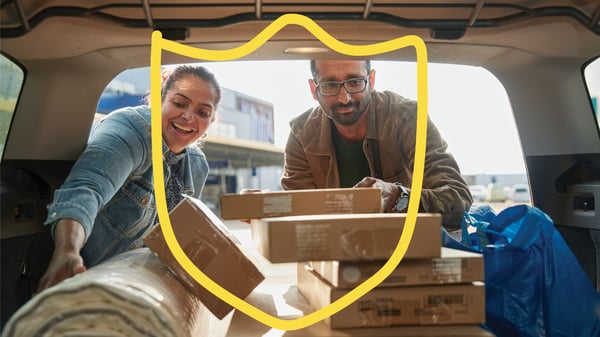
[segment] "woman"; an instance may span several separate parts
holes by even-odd
[[[143,236],[157,223],[157,215],[153,179],[151,141],[151,114],[149,105],[119,109],[94,125],[87,145],[63,185],[55,193],[53,201],[48,207],[48,217],[45,223],[51,224],[54,241],[54,252],[47,271],[40,281],[38,292],[51,286],[115,255],[142,245]],[[163,159],[167,204],[170,211],[182,198],[182,193],[199,198],[205,183],[208,171],[208,162],[196,142],[202,142],[208,128],[215,120],[217,106],[221,97],[220,87],[214,76],[203,67],[179,66],[163,78],[162,93],[162,117]]]

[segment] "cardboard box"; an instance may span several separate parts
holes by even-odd
[[[335,214],[292,216],[274,218],[252,219],[251,224],[252,238],[260,253],[272,263],[295,262],[320,260],[338,260],[342,261],[359,260],[388,259],[396,247],[401,236],[407,215],[402,213],[373,213],[371,214]],[[437,214],[419,213],[411,242],[404,258],[425,258],[440,257],[441,251],[441,216]]]
[[[321,337],[493,337],[494,335],[476,324],[413,325],[407,326],[373,327],[333,329],[324,322],[320,321],[301,329],[285,331],[278,329],[271,329],[255,319],[246,315],[239,315],[235,312],[227,332],[227,337]],[[296,286],[290,287],[287,278],[283,281],[278,275],[275,279],[277,286],[265,286],[265,282],[261,285],[246,298],[248,303],[274,317],[285,320],[297,319],[309,315],[314,311],[299,292]],[[291,263],[293,278],[291,282],[296,284],[296,265]],[[274,274],[269,274],[266,281],[269,281]]]
[[[334,189],[314,189],[266,192],[243,194],[225,194],[221,196],[221,217],[226,220],[235,219],[246,219],[298,215],[348,213],[378,213],[382,211],[381,190],[377,188],[338,188]]]
[[[409,259],[403,259],[398,266],[378,287],[384,287],[443,284],[452,283],[462,283],[480,281],[484,281],[484,266],[483,255],[451,248],[441,247],[441,257],[437,258]],[[353,288],[362,283],[379,270],[385,264],[386,260],[376,261],[314,261],[308,262],[311,268],[336,288]]]
[[[467,284],[452,284],[432,286],[395,287],[375,288],[353,303],[324,321],[332,328],[346,328],[409,325],[477,324],[485,323],[485,286],[481,281]],[[336,289],[313,270],[305,267],[306,263],[299,263],[297,272],[298,282],[298,289],[312,307],[317,310],[322,308],[338,299],[351,290]]]
[[[204,204],[200,200],[186,196],[176,208],[170,213],[170,221],[179,244],[192,262],[205,274],[222,287],[242,299],[248,296],[265,278],[250,259],[251,255],[244,252],[245,247],[240,244],[216,215]],[[221,320],[234,308],[216,297],[193,279],[176,260],[169,249],[163,236],[161,228],[157,226],[144,238],[144,242],[193,294],[199,297],[205,306],[217,317]]]

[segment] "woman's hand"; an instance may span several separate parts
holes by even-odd
[[[80,252],[85,240],[85,232],[82,225],[78,222],[72,219],[61,219],[56,224],[54,230],[54,237],[55,245],[53,254],[47,270],[41,279],[37,291],[37,293],[79,273],[86,271]]]

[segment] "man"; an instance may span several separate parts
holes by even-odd
[[[384,211],[406,211],[412,178],[416,135],[417,102],[388,91],[381,92],[375,91],[375,70],[370,69],[370,61],[338,60],[311,61],[312,78],[309,83],[313,97],[320,105],[305,112],[290,122],[291,128],[285,151],[285,165],[281,185],[285,190],[296,189],[352,187],[381,187]],[[420,197],[420,212],[441,213],[443,225],[450,231],[460,228],[461,215],[473,204],[467,184],[461,176],[459,168],[452,155],[446,151],[447,145],[434,124],[428,121],[425,165],[423,187]]]

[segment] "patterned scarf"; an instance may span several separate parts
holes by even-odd
[[[183,158],[185,158],[187,154],[185,151],[179,154],[175,154],[168,150],[165,155],[165,161],[169,168],[170,174],[167,180],[166,185],[166,196],[167,206],[169,213],[183,198],[182,194],[183,192],[183,168],[182,170],[183,162]]]

